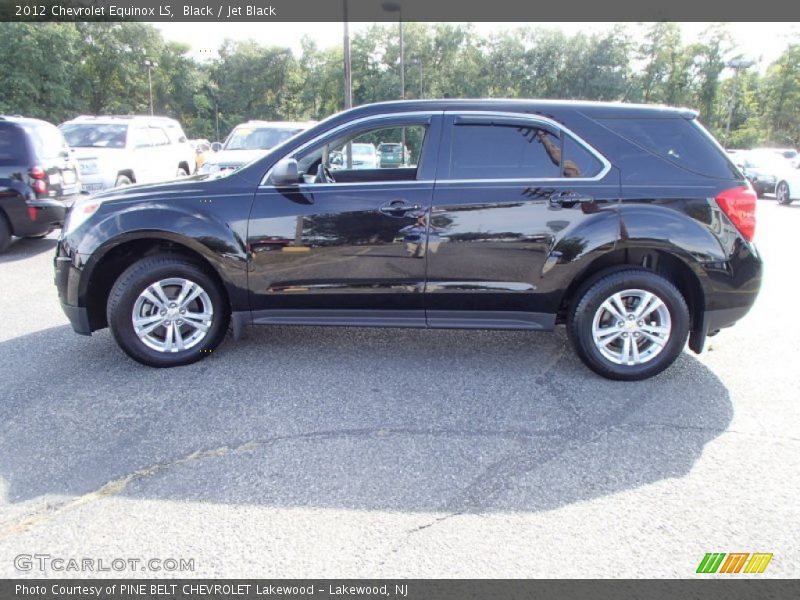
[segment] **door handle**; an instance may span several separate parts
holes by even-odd
[[[594,198],[590,196],[577,193],[573,191],[563,191],[559,192],[553,192],[549,197],[549,201],[553,204],[563,205],[563,204],[586,203],[590,203],[594,201]]]
[[[384,214],[396,217],[403,217],[407,212],[420,210],[422,207],[418,204],[409,204],[402,200],[394,200],[380,207],[379,211]]]

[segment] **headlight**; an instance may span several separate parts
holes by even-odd
[[[81,174],[85,175],[89,175],[96,174],[99,170],[99,165],[97,159],[93,159],[89,160],[79,160],[79,166]]]
[[[100,205],[100,201],[87,196],[86,198],[79,198],[71,208],[68,213],[66,219],[63,229],[63,234],[68,234],[75,230],[87,220],[96,212]]]

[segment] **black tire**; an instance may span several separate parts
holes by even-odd
[[[775,193],[778,204],[783,205],[790,205],[792,201],[790,197],[790,193],[788,185],[785,181],[780,181],[776,187]]]
[[[580,290],[568,316],[567,328],[570,339],[579,357],[591,369],[605,378],[628,381],[642,380],[656,375],[671,365],[680,354],[686,342],[690,326],[690,314],[685,300],[677,288],[665,278],[652,272],[641,269],[626,269],[610,273]],[[627,290],[641,290],[653,294],[661,299],[669,314],[671,330],[662,348],[646,362],[633,365],[616,363],[603,354],[594,342],[593,321],[602,304],[614,294]],[[645,346],[654,344],[643,337],[641,341]],[[633,333],[622,333],[626,338],[629,334],[633,343]]]
[[[230,310],[219,284],[199,266],[183,258],[169,255],[157,255],[140,260],[132,265],[121,274],[112,287],[107,305],[107,318],[113,337],[121,348],[133,359],[143,364],[154,367],[171,367],[189,364],[200,360],[212,352],[219,344],[226,334],[230,318]],[[134,306],[141,293],[152,284],[171,278],[186,279],[199,285],[206,293],[213,309],[213,316],[204,337],[194,346],[182,351],[166,352],[151,348],[142,341],[134,330],[133,317]]]
[[[11,243],[12,239],[12,231],[10,226],[5,216],[1,210],[0,212],[0,253],[4,252],[8,248]]]
[[[115,187],[127,186],[132,184],[132,180],[127,175],[121,174],[117,177],[115,184]]]

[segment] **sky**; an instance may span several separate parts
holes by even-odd
[[[216,50],[226,38],[237,39],[253,39],[264,45],[274,45],[291,48],[296,54],[300,53],[300,41],[303,35],[309,35],[323,48],[342,44],[343,27],[341,22],[319,23],[315,22],[303,23],[250,22],[238,23],[168,23],[152,23],[160,29],[167,39],[190,44],[194,58],[203,59],[215,56]],[[800,23],[730,23],[729,28],[740,52],[747,57],[757,61],[757,67],[762,71],[781,54],[791,39],[800,39]],[[581,31],[590,32],[603,31],[609,27],[609,23],[552,22],[539,24],[543,27],[560,29],[570,35]],[[681,23],[685,43],[699,40],[703,31],[710,23]],[[519,23],[475,23],[476,30],[483,35],[496,31],[534,24]],[[366,29],[372,23],[350,23],[351,34]]]

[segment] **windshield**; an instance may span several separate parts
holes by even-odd
[[[118,124],[67,124],[60,127],[70,147],[124,148],[126,144],[128,125]]]
[[[271,128],[259,128],[247,126],[236,128],[229,137],[224,147],[225,150],[265,150],[270,149],[278,145],[299,133],[303,129]]]
[[[375,151],[373,147],[369,145],[353,144],[352,146],[353,150],[353,154],[358,155],[369,155],[374,154]]]

